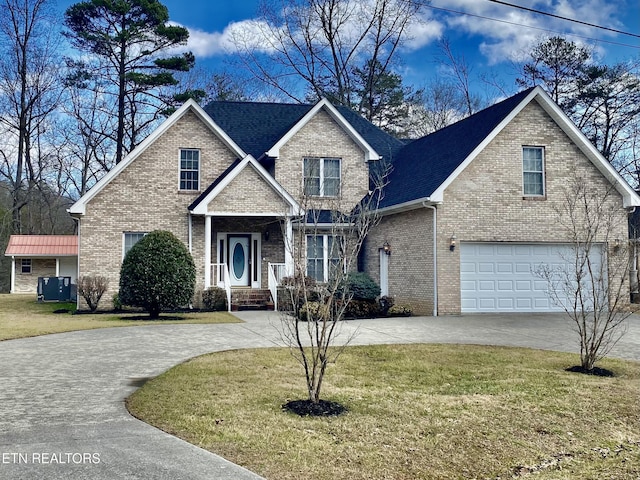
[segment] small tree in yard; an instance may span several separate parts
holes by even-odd
[[[120,301],[125,305],[141,307],[148,311],[151,319],[159,318],[160,311],[186,305],[191,301],[195,290],[195,266],[192,258],[185,245],[170,232],[157,230],[148,234],[136,243],[126,255],[121,268],[120,281]]]
[[[354,208],[341,208],[341,198],[319,198],[313,195],[313,185],[305,183],[305,191],[299,204],[306,213],[296,223],[293,241],[284,247],[293,255],[294,273],[285,283],[292,311],[282,316],[282,336],[295,358],[304,368],[308,398],[287,403],[284,408],[303,415],[334,415],[343,412],[345,407],[334,402],[324,401],[320,398],[325,373],[329,363],[335,362],[344,349],[352,341],[352,336],[344,338],[338,345],[337,340],[341,332],[340,326],[353,295],[352,290],[345,287],[350,272],[356,270],[358,256],[367,234],[379,222],[378,206],[381,199],[384,175],[380,175],[374,182],[373,190]],[[325,192],[332,187],[325,183]]]
[[[96,312],[99,302],[106,291],[108,287],[108,281],[104,276],[90,275],[79,277],[77,283],[77,291],[84,299],[91,312]]]
[[[563,203],[557,211],[558,221],[571,245],[570,254],[565,258],[566,268],[554,268],[548,265],[541,265],[535,273],[547,281],[549,294],[556,305],[561,306],[574,322],[580,343],[581,366],[578,370],[587,373],[598,373],[593,365],[608,354],[626,331],[626,320],[630,314],[629,305],[628,277],[630,268],[627,233],[627,217],[621,204],[614,196],[617,192],[611,188],[604,193],[591,187],[591,183],[582,178],[575,177],[566,188]]]

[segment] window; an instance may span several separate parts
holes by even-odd
[[[341,250],[342,242],[341,237],[329,235],[307,235],[307,275],[319,282],[328,282],[333,273],[340,267],[341,261]]]
[[[543,147],[523,147],[523,194],[526,196],[544,196],[544,162]]]
[[[305,195],[329,197],[335,197],[339,195],[340,191],[341,162],[339,158],[304,158],[304,191]]]
[[[124,237],[123,258],[134,245],[148,233],[146,232],[125,232]]]
[[[22,259],[21,262],[21,273],[26,274],[31,274],[32,272],[32,260],[30,259]]]
[[[199,150],[189,149],[180,149],[180,183],[179,190],[192,190],[196,191],[199,190]]]

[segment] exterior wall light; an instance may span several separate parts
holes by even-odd
[[[616,252],[620,249],[621,245],[621,241],[620,238],[615,238],[614,243],[614,251]]]
[[[450,239],[450,244],[449,248],[452,253],[455,250],[456,246],[456,236],[457,235],[453,234]]]
[[[390,245],[386,240],[383,245],[383,250],[386,255],[390,255],[391,253],[391,247]]]
[[[265,243],[269,241],[270,234],[269,230],[265,230],[263,234],[263,239]]]

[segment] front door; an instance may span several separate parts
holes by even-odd
[[[246,236],[228,236],[228,259],[231,286],[250,286],[250,237]]]

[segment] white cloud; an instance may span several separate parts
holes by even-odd
[[[569,39],[581,43],[580,38],[568,35],[572,33],[588,37],[601,38],[612,34],[594,28],[486,1],[470,0],[433,0],[432,6],[469,13],[475,16],[439,12],[439,16],[447,25],[448,29],[484,38],[479,44],[479,49],[490,65],[502,62],[521,60],[526,52],[530,51],[531,47],[546,37],[558,34],[567,34]],[[544,0],[533,2],[526,7],[599,25],[619,26],[620,22],[616,19],[616,15],[623,14],[625,10],[621,5],[615,5],[608,0]],[[528,28],[522,25],[532,26],[537,28]],[[488,18],[504,20],[500,22]]]
[[[420,22],[415,22],[409,26],[407,33],[407,39],[404,45],[404,48],[409,51],[414,51],[426,46],[438,39],[441,38],[445,29],[445,24],[432,18],[428,18]]]
[[[270,43],[266,37],[266,27],[264,23],[256,20],[245,20],[237,22],[233,22],[226,26],[222,32],[207,32],[201,29],[190,27],[186,27],[189,31],[189,39],[186,47],[181,48],[181,50],[190,51],[198,58],[207,58],[226,55],[238,51],[239,45],[243,44],[248,47],[261,51],[268,51]]]

